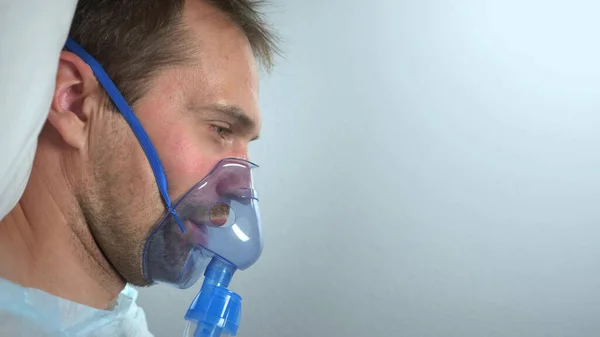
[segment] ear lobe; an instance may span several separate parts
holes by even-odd
[[[87,125],[96,104],[89,104],[90,100],[95,101],[94,92],[98,87],[98,83],[90,67],[77,56],[71,52],[63,51],[60,57],[57,74],[54,95],[48,117],[48,121],[58,132],[66,143],[75,148],[82,149],[86,143],[88,129]]]

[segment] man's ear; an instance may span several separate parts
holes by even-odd
[[[89,120],[94,110],[98,109],[100,105],[98,91],[99,85],[90,67],[76,55],[67,51],[63,51],[60,56],[53,99],[48,116],[48,121],[58,132],[66,143],[74,148],[81,149],[85,146],[89,130],[88,125]]]

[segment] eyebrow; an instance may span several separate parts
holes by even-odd
[[[253,120],[245,113],[243,109],[239,107],[234,105],[217,104],[213,104],[204,107],[204,109],[210,110],[226,116],[233,121],[232,125],[233,124],[237,125],[242,128],[245,132],[250,133],[254,132],[256,130],[257,126],[254,120]],[[254,141],[258,139],[260,135],[255,135],[250,141]]]

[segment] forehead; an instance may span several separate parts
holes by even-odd
[[[239,107],[252,119],[258,123],[260,118],[258,103],[258,73],[256,60],[249,42],[244,32],[223,13],[202,0],[191,0],[185,2],[185,7],[183,13],[183,21],[187,32],[190,36],[189,42],[194,45],[195,51],[191,67],[185,75],[190,77],[190,86],[192,98],[198,101],[191,104],[211,104],[230,105]]]

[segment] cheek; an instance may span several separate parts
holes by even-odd
[[[185,193],[208,174],[218,162],[219,158],[213,155],[208,149],[207,144],[203,144],[196,138],[192,137],[186,132],[169,132],[165,137],[161,143],[164,149],[157,149],[161,157],[161,161],[165,169],[169,186],[169,194],[175,197],[178,197]]]

